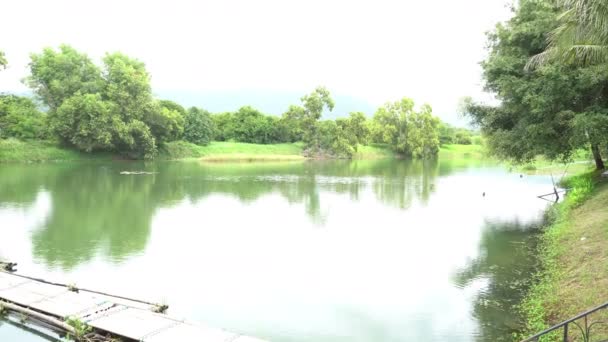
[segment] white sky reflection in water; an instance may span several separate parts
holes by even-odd
[[[550,178],[509,174],[494,166],[455,172],[430,179],[433,189],[426,202],[413,193],[411,204],[402,209],[398,203],[382,199],[374,188],[380,180],[389,186],[409,182],[408,191],[414,192],[420,179],[363,176],[356,178],[319,173],[314,190],[320,203],[319,212],[311,216],[308,200],[289,202],[277,189],[250,200],[242,200],[233,195],[213,192],[202,198],[167,199],[153,214],[150,231],[144,250],[120,257],[110,257],[106,246],[101,244],[90,260],[81,262],[71,269],[48,265],[43,258],[33,259],[29,230],[44,229],[44,223],[55,205],[43,190],[28,208],[0,207],[2,222],[10,225],[0,252],[3,256],[19,261],[22,272],[88,287],[170,303],[173,314],[205,322],[211,325],[281,341],[379,341],[434,340],[471,341],[479,328],[472,314],[472,300],[487,287],[490,280],[482,274],[464,285],[454,284],[454,275],[480,256],[480,242],[489,222],[517,222],[524,224],[538,220],[546,203],[535,197],[550,190]],[[288,174],[276,176],[260,175],[258,182],[287,182],[287,186],[312,176]],[[237,175],[200,175],[202,182],[241,182]],[[358,194],[336,192],[334,186],[343,183],[358,184]]]

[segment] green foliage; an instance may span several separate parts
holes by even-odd
[[[199,158],[203,156],[197,147],[202,146],[202,144],[195,144],[190,142],[184,141],[173,141],[165,144],[159,148],[159,158],[164,159],[173,160],[193,158]]]
[[[442,122],[440,122],[438,126],[438,132],[440,143],[441,145],[450,144],[459,144],[464,145],[477,144],[481,144],[481,136],[474,136],[472,131],[468,129],[462,128],[458,128],[454,127],[449,124]]]
[[[465,105],[468,114],[481,128],[486,137],[490,150],[498,157],[524,163],[533,159],[538,155],[543,155],[552,160],[568,160],[576,148],[596,146],[594,154],[601,163],[598,146],[606,143],[605,129],[607,112],[602,109],[608,107],[608,68],[591,66],[583,67],[561,64],[557,62],[546,63],[536,70],[526,70],[526,64],[530,57],[542,52],[547,46],[547,39],[558,24],[557,18],[559,11],[551,0],[521,0],[513,18],[505,24],[498,25],[489,36],[490,55],[482,64],[487,89],[495,94],[501,102],[500,107],[488,106],[470,101]]]
[[[68,45],[61,45],[58,52],[50,48],[45,48],[41,54],[32,54],[31,57],[30,67],[31,75],[24,80],[33,89],[35,94],[39,96],[43,103],[52,111],[57,109],[65,100],[79,92],[83,94],[90,93],[97,93],[102,90],[103,85],[99,68],[95,66],[88,56],[80,53]]]
[[[28,98],[11,95],[0,95],[0,138],[14,137],[24,139],[43,139],[47,136],[48,132],[46,125],[47,120],[46,115],[39,111],[33,101]]]
[[[108,54],[103,58],[104,68],[103,74],[104,78],[104,98],[115,103],[123,121],[127,122],[134,119],[140,120],[144,117],[144,113],[152,101],[152,97],[149,76],[142,62],[119,53]]]
[[[294,137],[293,133],[284,119],[280,119],[270,115],[266,115],[255,109],[249,106],[245,106],[234,112],[230,112],[212,115],[215,140],[222,141],[235,141],[260,144],[267,144],[298,141]]]
[[[291,105],[287,112],[283,114],[283,118],[294,126],[294,136],[301,137],[302,141],[310,148],[317,151],[320,147],[319,141],[320,139],[318,132],[319,127],[317,123],[321,117],[324,109],[333,110],[335,104],[328,90],[323,87],[318,87],[310,94],[306,95],[301,98],[302,106]]]
[[[300,106],[293,105],[279,118],[265,114],[247,105],[237,111],[212,115],[197,108],[185,109],[174,101],[153,99],[150,84],[150,77],[143,62],[120,53],[106,54],[101,67],[96,66],[87,56],[66,45],[61,45],[58,50],[48,48],[39,54],[32,54],[31,75],[25,80],[48,109],[48,125],[50,132],[64,144],[85,152],[101,151],[116,152],[131,158],[154,158],[160,146],[164,153],[176,146],[162,148],[165,144],[183,139],[203,146],[212,140],[267,144],[303,141],[308,154],[351,158],[360,146],[372,141],[388,143],[397,151],[417,157],[434,156],[438,150],[437,119],[433,117],[429,106],[423,106],[420,112],[413,111],[413,102],[407,99],[380,109],[371,123],[362,112],[351,112],[349,117],[333,121],[319,122],[324,110],[333,110],[335,104],[327,88],[318,87],[311,93],[302,97]],[[38,112],[33,105],[24,102],[8,111],[0,107],[0,134],[22,138],[40,138],[45,136],[46,116]]]
[[[68,334],[68,338],[72,338],[76,340],[77,341],[83,341],[85,337],[88,333],[92,332],[93,329],[87,324],[77,318],[69,317],[66,319],[66,323],[71,326],[74,330],[74,334]]]
[[[145,109],[143,120],[150,129],[151,132],[155,139],[155,142],[160,145],[166,142],[180,139],[184,132],[185,118],[180,109],[173,106],[166,106],[167,102],[161,101],[156,102],[149,102]]]
[[[184,139],[189,142],[199,145],[206,145],[211,141],[214,129],[212,120],[209,112],[199,108],[192,107],[188,109],[185,118]]]
[[[288,128],[287,134],[291,139],[293,141],[303,141],[305,128],[303,124],[303,119],[305,116],[305,109],[302,107],[294,105],[290,105],[287,111],[283,114],[281,118],[281,122],[285,124],[283,125]]]
[[[473,145],[482,145],[484,143],[483,138],[481,135],[473,135],[471,140]]]
[[[148,159],[152,159],[156,156],[157,150],[156,142],[150,129],[144,122],[137,120],[132,120],[125,128],[123,138],[121,141],[121,146],[120,151],[123,151],[128,157],[136,159],[141,158]]]
[[[574,0],[559,0],[555,2],[559,5],[561,13],[558,19],[559,25],[551,33],[548,40],[549,44],[544,51],[532,57],[528,63],[528,67],[535,67],[551,62],[573,63],[583,65],[608,62],[608,27],[608,7],[604,1]]]
[[[8,62],[3,51],[0,51],[0,66],[2,69],[6,69]]]
[[[153,158],[156,152],[156,145],[165,141],[180,138],[183,132],[184,118],[176,104],[165,102],[156,103],[152,98],[148,74],[143,63],[119,53],[107,54],[103,60],[103,71],[94,65],[87,56],[66,45],[61,45],[58,51],[48,48],[40,54],[32,54],[30,66],[31,75],[25,80],[49,109],[49,121],[52,132],[63,142],[85,152],[100,151],[115,151],[133,158]]]
[[[408,144],[410,149],[409,153],[415,157],[424,158],[428,158],[436,156],[439,150],[439,139],[437,131],[437,127],[439,123],[439,119],[433,116],[431,106],[425,103],[418,112],[413,112],[409,119],[408,126],[409,132],[408,136],[409,140]]]
[[[442,146],[446,144],[451,144],[455,143],[455,141],[456,129],[452,126],[446,123],[442,122],[438,125],[438,132],[440,143]]]
[[[176,111],[177,112],[183,117],[185,117],[187,113],[184,107],[177,103],[173,101],[167,100],[158,100],[159,103],[161,107]]]
[[[428,157],[435,156],[439,149],[439,136],[438,132],[439,120],[432,115],[432,108],[428,105],[422,106],[420,111],[416,112],[414,109],[414,103],[412,99],[404,98],[393,103],[388,103],[378,109],[374,115],[374,122],[372,128],[372,139],[376,142],[385,143],[392,147],[396,152],[417,157]]]
[[[317,145],[318,150],[311,152],[314,153],[323,153],[331,155],[332,157],[345,158],[351,158],[356,151],[357,143],[353,136],[349,136],[347,129],[346,119],[339,119],[335,121],[329,120],[320,121],[317,125],[318,134]]]
[[[594,184],[593,179],[596,175],[593,173],[586,173],[573,176],[568,178],[563,181],[561,185],[565,187],[570,189],[567,194],[568,201],[568,205],[575,207],[580,205],[585,199],[589,197],[594,188]]]
[[[49,120],[51,128],[63,141],[72,145],[80,150],[88,152],[102,150],[108,150],[113,148],[113,134],[118,129],[114,125],[118,123],[120,119],[113,116],[114,111],[111,103],[102,100],[100,94],[88,94],[82,95],[78,93],[64,101],[56,111],[51,112]]]
[[[473,143],[471,131],[464,129],[458,129],[455,131],[454,138],[454,143],[459,144],[465,145],[469,145]]]
[[[348,118],[343,120],[338,123],[343,129],[348,136],[352,139],[351,144],[354,144],[356,151],[356,144],[367,145],[369,141],[371,132],[367,119],[364,113],[360,112],[351,112]]]
[[[526,320],[525,335],[532,335],[549,327],[550,314],[549,307],[553,303],[559,303],[566,298],[556,298],[556,287],[560,282],[562,275],[562,266],[559,258],[564,252],[565,243],[569,240],[575,241],[577,245],[571,248],[580,249],[580,236],[569,237],[569,232],[577,218],[572,217],[572,210],[582,204],[589,199],[595,187],[594,180],[596,173],[584,173],[565,179],[561,184],[569,189],[564,201],[550,208],[548,213],[549,225],[544,230],[539,251],[539,258],[542,262],[540,272],[534,276],[537,280],[520,306],[522,312]],[[547,341],[561,341],[563,336],[556,334],[551,334],[542,340]],[[585,212],[585,215],[593,213]],[[523,338],[528,336],[520,336]]]

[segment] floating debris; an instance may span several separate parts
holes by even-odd
[[[123,175],[148,175],[157,174],[157,172],[138,171],[137,171],[121,171],[120,174]]]

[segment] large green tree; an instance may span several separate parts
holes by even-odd
[[[52,113],[51,128],[65,143],[70,144],[83,151],[89,152],[103,150],[111,150],[114,146],[114,134],[122,125],[119,118],[113,115],[115,109],[113,103],[103,100],[100,94],[82,94],[78,93],[64,101],[58,109]]]
[[[213,123],[211,119],[210,114],[208,111],[195,107],[190,107],[187,112],[185,118],[184,139],[192,143],[199,145],[206,145],[211,141],[213,134]]]
[[[118,151],[133,157],[153,158],[156,153],[157,142],[155,136],[146,122],[156,124],[160,118],[164,119],[161,106],[152,98],[150,82],[150,77],[143,62],[120,53],[107,54],[103,59],[104,68],[103,73],[104,86],[103,91],[103,98],[115,104],[116,112],[123,124],[121,129],[117,130],[115,138]],[[164,139],[164,134],[157,132]]]
[[[284,121],[270,115],[266,115],[251,106],[244,106],[235,112],[231,112],[216,114],[212,116],[214,129],[214,136],[216,140],[225,141],[231,140],[241,142],[265,144],[284,142],[290,141],[292,136],[288,128],[284,125]]]
[[[128,121],[135,119],[142,120],[149,106],[153,101],[150,83],[150,77],[143,62],[129,57],[120,53],[107,54],[103,59],[104,68],[103,72],[104,86],[103,90],[104,98],[115,103],[120,114],[123,120]]]
[[[152,98],[148,74],[143,63],[119,53],[107,54],[103,60],[103,69],[99,68],[85,55],[66,45],[62,45],[58,50],[46,48],[41,54],[31,54],[30,75],[25,81],[48,108],[50,126],[54,133],[64,142],[84,151],[107,150],[118,152],[134,158],[152,158],[156,152],[156,139],[146,122],[155,123],[172,115]],[[174,134],[179,136],[179,128],[170,127],[157,134],[163,139]]]
[[[85,94],[90,93],[97,93],[101,91],[103,86],[100,70],[90,59],[87,55],[79,52],[67,45],[61,45],[58,50],[50,48],[45,48],[41,54],[31,54],[30,71],[30,76],[24,80],[34,91],[51,111],[56,110],[66,100],[77,93]]]
[[[318,132],[319,128],[318,123],[325,108],[332,111],[335,105],[334,101],[331,97],[330,92],[324,87],[318,87],[310,94],[306,95],[301,98],[302,106],[297,106],[293,105],[289,107],[288,111],[283,115],[284,119],[292,123],[296,131],[295,135],[301,135],[302,141],[306,144],[308,148],[318,149],[320,138]]]
[[[586,64],[604,63],[608,62],[608,4],[603,0],[557,0],[556,2],[562,12],[558,19],[559,24],[548,37],[548,46],[541,52],[532,57],[528,66],[533,67],[553,61],[557,61],[569,63]]]
[[[408,98],[405,98],[391,103],[387,103],[379,108],[374,115],[372,129],[372,138],[374,141],[388,144],[394,150],[399,153],[416,157],[431,157],[437,154],[439,147],[439,132],[438,130],[439,120],[432,115],[432,108],[428,105],[423,105],[418,113],[414,108],[414,101]]]
[[[335,120],[325,120],[317,123],[318,136],[317,141],[318,150],[316,152],[336,158],[351,158],[356,151],[357,146],[357,142],[356,138],[348,134],[348,123],[347,119],[339,119]]]
[[[548,62],[533,70],[525,69],[530,57],[541,53],[547,46],[547,38],[558,24],[559,10],[551,0],[521,0],[513,18],[504,24],[499,24],[489,36],[490,55],[482,64],[486,90],[495,94],[500,101],[500,106],[490,106],[469,101],[467,112],[488,138],[489,147],[500,157],[522,162],[530,160],[538,155],[544,155],[551,159],[567,160],[577,147],[591,146],[598,170],[604,167],[599,148],[606,143],[606,135],[598,134],[606,124],[606,112],[604,108],[608,108],[608,69],[591,66],[583,67],[563,63],[559,61]]]
[[[145,109],[143,121],[146,123],[155,139],[156,143],[160,145],[166,142],[178,140],[182,138],[184,132],[185,118],[186,113],[183,107],[174,102],[166,100],[162,100],[160,101],[148,102]]]
[[[0,138],[14,137],[24,139],[37,139],[46,138],[48,132],[47,125],[47,119],[45,114],[39,111],[35,103],[29,98],[12,95],[0,95]]]
[[[426,158],[436,156],[439,150],[440,145],[438,131],[439,119],[432,115],[432,109],[430,105],[426,104],[421,107],[419,111],[414,111],[409,118],[408,123],[409,132],[408,135],[408,144],[410,149],[409,153],[415,157]]]
[[[356,147],[357,144],[366,145],[370,137],[370,129],[368,123],[367,118],[365,114],[361,112],[351,112],[348,118],[344,120],[344,129],[347,135],[353,139]]]

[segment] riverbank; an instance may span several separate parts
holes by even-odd
[[[608,179],[599,177],[597,171],[572,177],[566,180],[564,186],[571,189],[565,200],[551,208],[548,213],[551,224],[544,230],[540,251],[541,271],[537,276],[536,283],[530,290],[521,307],[526,320],[526,335],[534,334],[587,310],[608,301],[608,217],[606,206],[608,202]],[[547,342],[558,338],[557,334],[548,338]],[[606,327],[598,326],[593,329],[606,329]],[[593,318],[600,318],[601,314]]]
[[[159,149],[158,159],[163,160],[185,160],[192,159],[208,161],[276,161],[301,160],[306,159],[302,156],[303,148],[303,143],[265,144],[256,144],[233,142],[220,142],[214,141],[205,146],[201,146],[182,141],[168,143]]]
[[[85,153],[70,149],[60,147],[55,143],[47,141],[23,141],[11,138],[9,139],[0,139],[0,163],[13,162],[43,162],[66,161],[93,160],[111,160],[113,155],[106,153]]]
[[[304,143],[266,144],[255,144],[232,142],[212,142],[205,146],[201,146],[181,141],[166,144],[159,149],[158,160],[197,160],[221,162],[226,161],[293,161],[306,159],[303,155]],[[92,160],[120,160],[124,158],[110,153],[85,153],[66,148],[59,147],[56,143],[44,141],[22,141],[13,139],[0,140],[0,163],[13,162],[46,162]],[[485,158],[484,148],[480,145],[443,145],[439,152],[439,158],[451,159],[472,158]],[[400,157],[384,145],[378,144],[359,146],[358,151],[354,154],[353,159],[370,159],[393,158]]]

